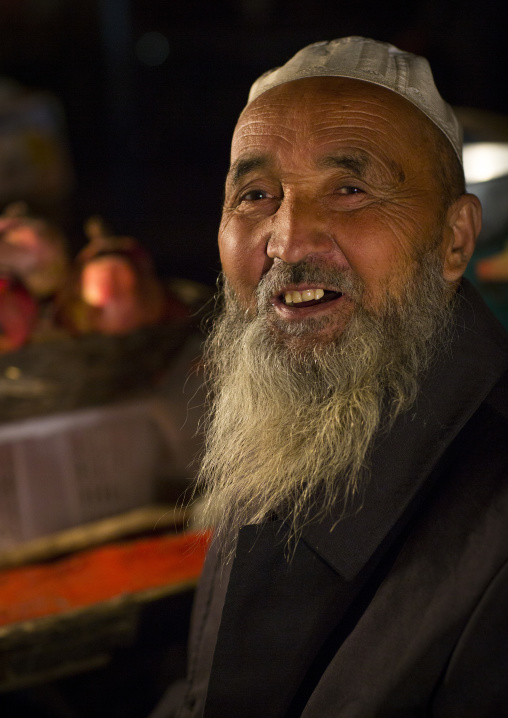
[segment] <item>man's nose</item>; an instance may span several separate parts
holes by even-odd
[[[272,230],[267,245],[267,255],[273,259],[278,258],[289,264],[295,264],[314,254],[321,254],[329,252],[334,248],[334,240],[332,236],[327,230],[322,210],[312,200],[292,198],[285,196],[273,218]]]

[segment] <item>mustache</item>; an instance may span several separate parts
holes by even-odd
[[[349,295],[353,300],[361,301],[365,290],[364,282],[350,270],[334,268],[314,262],[303,261],[295,264],[274,263],[261,279],[256,290],[257,304],[260,309],[267,308],[271,303],[273,296],[280,294],[283,288],[289,285],[306,283]]]

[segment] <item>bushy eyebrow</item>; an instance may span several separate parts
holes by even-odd
[[[357,154],[340,154],[328,155],[317,160],[318,167],[325,169],[334,169],[338,168],[347,170],[357,177],[367,179],[367,175],[381,177],[380,172],[381,167],[373,163],[368,155],[363,153]],[[383,177],[387,172],[392,180],[401,183],[405,182],[406,177],[402,167],[399,163],[393,160],[385,163]]]
[[[331,169],[340,168],[345,169],[359,176],[363,175],[368,168],[370,164],[368,156],[363,154],[353,155],[343,154],[337,155],[328,155],[319,159],[317,162],[317,167],[324,169]]]
[[[228,172],[228,180],[233,186],[237,186],[242,178],[254,170],[266,167],[268,164],[268,158],[264,154],[249,158],[238,158],[231,166]]]

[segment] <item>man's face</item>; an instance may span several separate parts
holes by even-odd
[[[349,288],[362,286],[362,303],[374,312],[382,306],[387,293],[396,298],[405,279],[414,272],[424,251],[443,242],[443,205],[428,121],[412,104],[382,88],[358,81],[335,78],[315,78],[288,83],[264,93],[244,111],[234,132],[230,169],[219,236],[219,245],[224,272],[241,306],[254,315],[258,303],[256,291],[261,280],[268,280],[270,313],[279,332],[290,332],[296,326],[312,327],[312,340],[340,335],[353,312],[359,295]],[[312,274],[296,273],[280,272],[280,267],[312,265]]]

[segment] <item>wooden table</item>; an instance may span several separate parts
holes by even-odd
[[[193,531],[130,538],[117,538],[108,543],[72,551],[61,556],[62,546],[76,545],[76,541],[54,540],[43,561],[41,545],[35,547],[36,562],[31,562],[21,565],[6,567],[6,555],[0,556],[5,566],[0,571],[0,691],[8,691],[46,682],[94,668],[108,662],[113,651],[135,641],[140,614],[146,605],[191,589],[195,586],[201,571],[209,539],[207,535]],[[97,537],[97,524],[93,528]]]

